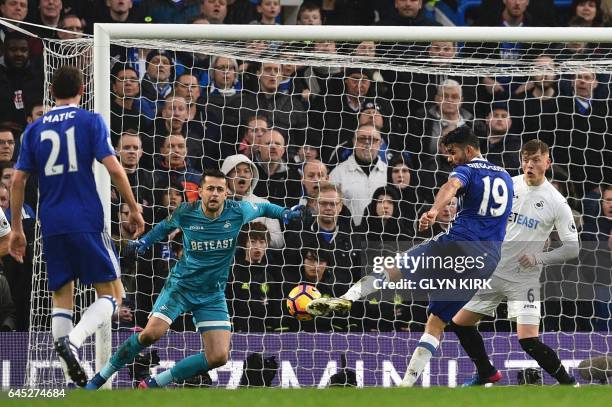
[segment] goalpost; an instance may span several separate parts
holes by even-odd
[[[588,71],[597,74],[600,90],[595,99],[608,100],[611,89],[612,60],[607,43],[612,43],[612,28],[396,27],[213,25],[95,24],[93,40],[45,41],[45,70],[47,87],[53,70],[64,63],[77,64],[85,73],[88,90],[83,106],[102,114],[110,124],[112,99],[111,68],[115,60],[111,60],[111,46],[131,48],[228,57],[245,61],[277,63],[322,68],[309,71],[310,78],[320,79],[318,71],[334,72],[340,83],[346,82],[345,68],[358,68],[375,72],[368,96],[384,117],[387,153],[408,152],[415,167],[413,186],[424,196],[432,196],[437,184],[425,180],[439,176],[441,168],[436,159],[436,139],[424,129],[428,119],[439,132],[444,131],[441,118],[431,117],[428,112],[436,102],[435,90],[446,79],[459,80],[470,117],[464,117],[457,122],[484,123],[481,109],[505,106],[513,115],[511,97],[498,100],[486,89],[496,85],[515,91],[525,81],[536,76],[553,75],[558,97],[568,96],[573,75]],[[423,325],[424,306],[407,298],[377,298],[369,303],[380,310],[386,303],[393,309],[372,326],[385,332],[377,334],[351,329],[329,335],[325,332],[297,333],[235,333],[230,363],[211,374],[213,381],[228,387],[237,387],[244,358],[251,352],[272,353],[280,358],[278,384],[284,387],[311,385],[325,386],[331,375],[340,369],[335,356],[345,352],[350,368],[357,370],[358,384],[390,386],[398,383],[418,338]],[[610,327],[611,316],[596,316],[595,305],[603,302],[597,281],[587,281],[577,266],[561,265],[546,269],[543,288],[551,294],[541,297],[592,303],[591,315],[558,309],[558,333],[550,332],[544,337],[570,367],[576,366],[579,360],[609,352],[612,342],[606,332],[580,332],[578,321],[585,318],[600,319]],[[48,329],[43,313],[49,313],[48,292],[43,282],[44,264],[39,250],[33,280],[31,331],[28,357],[27,385],[54,387],[61,386]],[[453,335],[448,333],[442,347],[423,376],[422,385],[457,385],[459,378],[471,373],[471,367]],[[319,155],[326,149],[337,151],[335,143],[326,144],[328,129],[345,130],[321,112],[323,129],[315,137],[309,134],[314,127],[310,115],[314,97],[343,96],[332,92],[311,97],[304,111],[307,118],[304,129],[292,117],[288,122],[276,123],[274,112],[269,112],[271,124],[290,134],[297,129],[301,136],[289,137],[288,148],[292,154],[305,144],[319,142]],[[499,332],[494,324],[486,339],[492,358],[501,363],[498,367],[505,371],[532,366],[523,356],[513,335]],[[569,132],[570,149],[584,149],[582,166],[601,170],[602,178],[593,183],[609,182],[610,162],[606,160],[612,129],[605,128],[605,133],[595,132],[605,143],[572,147],[574,133]],[[168,368],[174,360],[198,351],[199,339],[189,333],[175,332],[172,339],[160,341],[158,349],[162,357],[162,368]],[[107,327],[98,333],[96,343],[86,343],[82,356],[92,369],[95,356],[97,371],[123,336]],[[545,134],[536,128],[532,137],[555,137],[558,111],[527,112],[523,101],[523,113],[510,119],[521,122],[524,130],[536,121],[536,127],[552,114],[555,127]],[[106,224],[111,227],[111,206],[110,181],[104,169],[98,165],[97,180],[105,210]],[[225,129],[243,133],[245,113],[236,122],[221,116],[219,148],[226,142],[223,138]],[[466,52],[462,57],[430,53],[432,41],[453,42],[457,52]],[[601,53],[585,52],[583,57],[576,57],[568,43],[596,43]],[[419,147],[433,150],[415,150],[415,144],[401,144],[408,149],[397,148],[396,139],[413,135]],[[377,53],[356,52],[357,43],[373,40]],[[588,193],[581,193],[582,207],[599,205],[598,198]],[[535,65],[533,59],[541,54],[555,58],[555,64]],[[335,41],[335,50],[314,48],[313,43]],[[498,155],[518,154],[517,148],[504,144]],[[562,318],[574,320],[574,331],[563,332]],[[129,386],[127,375],[119,375],[115,386]],[[589,161],[598,147],[603,155],[601,162]],[[91,298],[91,290],[80,290],[85,305]],[[553,176],[563,187],[570,183],[556,172]],[[145,68],[149,62],[141,57],[134,62]],[[194,66],[182,66],[183,71],[195,72]],[[264,46],[254,48],[252,41],[262,41]],[[388,327],[402,327],[403,332],[396,332]],[[585,179],[576,179],[574,183],[584,185]],[[266,110],[258,105],[252,113]],[[282,249],[273,248],[280,256],[284,256]],[[338,135],[337,148],[344,147]],[[416,127],[425,134],[413,134]],[[481,102],[481,93],[490,99]],[[159,152],[156,145],[150,156]],[[152,101],[161,106],[161,98]],[[543,327],[548,332],[554,324]],[[163,257],[152,260],[171,261]],[[494,80],[491,85],[483,77]]]

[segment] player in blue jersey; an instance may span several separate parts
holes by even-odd
[[[87,337],[94,333],[98,326],[110,321],[123,290],[119,276],[120,271],[115,251],[108,232],[105,228],[103,208],[97,192],[92,166],[95,159],[103,164],[131,210],[130,222],[134,222],[138,236],[144,229],[144,222],[125,173],[117,158],[110,142],[109,130],[100,115],[78,108],[83,91],[81,71],[73,67],[63,66],[56,71],[52,80],[52,93],[57,105],[28,127],[24,132],[11,190],[12,233],[10,240],[10,253],[21,262],[25,253],[26,241],[22,226],[22,213],[25,185],[30,174],[38,177],[40,198],[39,212],[49,289],[52,293],[52,332],[55,347],[65,365],[66,372],[77,385],[84,386],[87,382],[87,377],[78,360],[77,351]],[[82,314],[79,324],[72,328],[74,279],[84,284],[93,284],[99,298]]]
[[[415,290],[422,289],[429,292],[429,315],[425,330],[410,361],[401,386],[409,387],[414,384],[438,347],[442,333],[453,317],[468,301],[480,286],[493,272],[500,258],[501,244],[504,239],[507,220],[512,207],[513,187],[512,179],[505,170],[487,161],[481,156],[478,139],[471,129],[464,126],[451,131],[440,140],[448,151],[448,161],[455,167],[447,182],[441,187],[430,210],[421,216],[418,227],[421,231],[433,226],[439,212],[457,195],[461,200],[460,210],[450,230],[404,253],[391,258],[393,262],[360,280],[340,298],[323,298],[312,301],[307,308],[313,316],[326,315],[333,312],[348,312],[353,301],[361,299],[392,282],[406,281],[406,288]],[[441,278],[445,284],[457,284],[456,289],[432,290],[431,282]]]
[[[156,376],[142,381],[138,387],[162,387],[174,381],[181,381],[225,364],[229,355],[231,328],[225,294],[225,288],[236,247],[236,241],[242,226],[259,217],[281,219],[286,223],[303,215],[301,211],[287,209],[273,204],[226,200],[228,191],[225,175],[218,170],[205,170],[202,177],[199,194],[201,199],[192,203],[184,203],[165,220],[157,225],[139,241],[131,242],[141,255],[155,243],[165,239],[173,231],[178,228],[182,231],[184,252],[180,260],[172,270],[151,312],[148,323],[142,332],[133,335],[121,345],[108,362],[87,385],[87,389],[98,389],[117,371],[132,361],[139,352],[158,341],[168,330],[172,322],[182,313],[191,312],[197,329],[201,334],[205,352],[190,356],[176,363],[174,367]]]

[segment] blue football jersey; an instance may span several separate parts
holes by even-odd
[[[81,232],[102,232],[104,228],[104,220],[103,209],[96,188],[92,166],[95,158],[99,161],[115,153],[110,141],[108,128],[101,115],[87,111],[71,105],[54,108],[30,125],[23,134],[20,152],[16,168],[37,176],[39,181],[41,230],[44,236]]]
[[[449,176],[459,179],[462,184],[459,196],[459,209],[455,220],[449,232],[449,238],[458,241],[477,241],[502,242],[505,236],[507,220],[512,209],[513,189],[513,182],[511,176],[502,168],[483,159],[475,159],[465,164],[457,166]]]

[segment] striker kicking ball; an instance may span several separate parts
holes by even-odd
[[[321,294],[318,289],[311,285],[307,284],[299,284],[290,291],[286,303],[289,314],[301,321],[307,321],[312,319],[311,315],[307,313],[306,308],[309,303],[313,300],[321,297]]]

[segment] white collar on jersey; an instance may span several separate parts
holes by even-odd
[[[65,108],[75,108],[79,107],[75,104],[68,104],[70,105],[54,106],[50,111],[57,110]]]
[[[481,155],[478,156],[473,158],[471,161],[486,161],[486,159]]]

